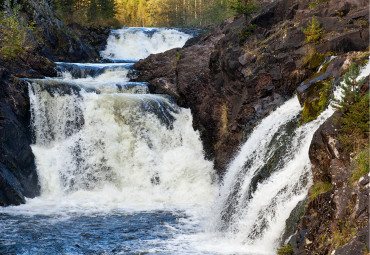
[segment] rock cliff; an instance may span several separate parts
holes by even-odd
[[[313,80],[320,66],[327,56],[335,55],[340,56],[324,70],[330,73],[324,78],[339,76],[336,66],[343,64],[346,57],[342,55],[352,51],[365,51],[368,47],[369,34],[367,21],[369,16],[367,1],[344,1],[340,0],[318,1],[313,5],[312,1],[282,0],[262,4],[259,13],[251,18],[241,17],[231,18],[218,26],[196,43],[186,47],[151,56],[136,63],[135,68],[141,71],[138,80],[150,82],[151,91],[155,93],[166,93],[174,96],[180,105],[191,108],[194,118],[194,128],[200,131],[208,157],[214,159],[216,169],[222,175],[241,142],[245,140],[249,132],[259,120],[293,94],[302,82]],[[301,28],[306,28],[312,17],[316,18],[323,28],[322,38],[314,43],[308,43]]]
[[[242,17],[230,18],[196,42],[192,41],[181,49],[174,49],[164,53],[152,55],[136,64],[135,68],[141,71],[137,79],[141,81],[149,81],[151,92],[169,94],[176,98],[180,105],[191,109],[194,120],[194,128],[200,131],[207,156],[215,160],[215,166],[221,177],[238,148],[258,121],[296,92],[303,108],[301,124],[316,118],[328,105],[333,88],[339,81],[351,62],[362,64],[369,60],[369,10],[367,1],[329,0],[325,1],[293,0],[280,0],[263,4],[257,14],[250,18]],[[338,138],[338,127],[332,117],[325,122],[315,134],[310,149],[314,184],[310,191],[310,196],[297,207],[292,214],[290,220],[296,216],[296,226],[289,226],[296,234],[290,241],[291,249],[281,250],[279,254],[367,254],[369,247],[368,224],[369,178],[368,174],[355,181],[350,181],[354,166],[354,156],[345,151]],[[314,18],[323,30],[320,40],[309,42],[303,31]]]
[[[356,165],[349,155],[343,148],[338,137],[338,125],[335,120],[339,116],[336,114],[327,120],[315,133],[311,144],[309,154],[312,164],[312,170],[314,178],[314,185],[311,189],[310,194],[310,198],[306,206],[304,214],[300,221],[297,234],[297,248],[294,254],[335,254],[339,255],[352,254],[367,254],[369,247],[369,199],[370,185],[369,174],[362,176],[357,180],[350,179]],[[316,189],[320,190],[316,196],[311,195]],[[326,187],[324,189],[319,186]]]

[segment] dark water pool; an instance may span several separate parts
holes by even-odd
[[[172,239],[178,234],[182,232],[181,228],[182,224],[181,221],[186,220],[187,216],[181,212],[157,211],[149,212],[121,213],[123,212],[112,213],[105,215],[91,215],[83,216],[79,215],[66,217],[46,216],[34,216],[0,214],[0,254],[150,254],[177,254],[170,251],[173,247],[168,247],[166,240]]]

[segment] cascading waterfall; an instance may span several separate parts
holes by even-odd
[[[152,205],[159,204],[169,206],[192,205],[208,203],[212,201],[215,191],[212,163],[204,159],[202,147],[199,136],[192,128],[192,117],[189,110],[180,108],[168,96],[148,94],[146,83],[129,83],[129,76],[133,63],[80,64],[76,63],[59,63],[60,79],[32,80],[29,85],[33,128],[35,135],[35,143],[32,148],[35,155],[42,189],[41,198],[53,199],[64,197],[78,199],[80,204],[86,200],[88,204],[90,198],[118,207],[130,204]],[[127,43],[134,45],[143,40],[144,45],[126,52],[120,52],[120,56],[112,55],[116,60],[119,56],[128,59],[132,56],[141,56],[142,47],[146,48],[145,54],[170,48],[177,44],[181,47],[190,36],[175,30],[161,29],[135,29],[130,28],[113,31],[111,37],[119,36],[114,45],[109,38],[107,48],[103,53],[116,51],[118,46],[127,47]],[[158,42],[158,37],[168,44],[148,49],[147,44]]]
[[[28,80],[34,140],[32,149],[35,156],[42,196],[28,200],[24,206],[0,208],[1,225],[0,230],[2,238],[8,245],[0,246],[0,253],[43,254],[81,254],[112,253],[126,254],[156,252],[172,254],[176,247],[168,247],[166,242],[160,243],[186,231],[199,229],[198,220],[213,202],[218,190],[212,162],[205,159],[199,135],[193,128],[190,110],[178,107],[168,95],[150,95],[146,83],[128,82],[132,72],[133,60],[174,47],[181,47],[191,36],[176,30],[164,29],[124,29],[113,31],[106,49],[101,55],[109,58],[108,63],[91,64],[71,63],[58,63],[59,77],[53,78]],[[20,221],[16,228],[17,234],[9,232],[7,223]],[[35,241],[33,232],[39,230],[39,242]],[[38,228],[34,230],[32,222],[37,222]],[[128,51],[121,52],[122,47]]]
[[[205,160],[199,134],[193,130],[190,110],[178,107],[169,96],[149,94],[146,83],[129,82],[134,60],[175,47],[181,47],[190,36],[172,29],[124,28],[112,31],[106,50],[101,53],[111,63],[91,64],[69,63],[58,63],[59,77],[40,80],[29,80],[29,89],[34,137],[33,151],[35,156],[42,192],[40,197],[27,200],[27,204],[16,207],[0,208],[0,235],[4,245],[0,245],[0,253],[31,254],[152,254],[274,254],[282,239],[286,219],[298,202],[304,199],[312,182],[308,150],[314,132],[334,112],[330,106],[315,120],[304,125],[298,125],[301,108],[296,97],[290,99],[261,121],[256,127],[229,166],[223,181],[218,188],[212,162]],[[370,73],[369,64],[362,75]]]
[[[286,221],[292,211],[305,197],[312,182],[312,176],[310,162],[308,155],[309,148],[313,135],[320,125],[335,112],[331,105],[315,120],[302,126],[298,126],[301,109],[296,96],[289,100],[263,120],[255,129],[230,165],[220,189],[220,196],[213,209],[217,212],[210,222],[212,227],[208,227],[212,231],[219,231],[222,239],[234,244],[237,252],[245,252],[249,254],[274,254],[281,243]],[[369,63],[362,71],[359,78],[369,75],[370,71]],[[334,98],[341,98],[341,89],[337,88],[334,93]],[[219,240],[221,247],[226,241]],[[229,252],[236,252],[232,248]]]
[[[145,58],[151,54],[160,53],[172,48],[182,47],[191,36],[175,29],[144,28],[123,28],[125,29],[113,30],[107,41],[107,48],[102,53],[102,57],[109,59],[132,60]]]
[[[91,192],[95,198],[117,202],[136,202],[149,203],[155,201],[164,202],[168,204],[194,203],[198,204],[211,199],[212,164],[204,159],[201,144],[198,136],[192,129],[190,111],[178,108],[168,97],[158,95],[118,93],[101,94],[81,92],[61,96],[56,92],[50,95],[50,91],[42,90],[38,82],[33,82],[30,88],[33,122],[36,140],[32,148],[36,157],[42,190],[42,197],[60,197],[75,192]]]

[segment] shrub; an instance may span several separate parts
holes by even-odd
[[[260,6],[258,3],[252,0],[229,0],[230,5],[230,9],[236,13],[237,15],[241,15],[243,14],[247,16],[249,16],[259,8]]]
[[[323,33],[323,28],[320,27],[320,24],[314,16],[313,16],[311,20],[309,22],[306,28],[302,27],[301,29],[304,34],[305,34],[307,43],[316,43],[320,40]]]

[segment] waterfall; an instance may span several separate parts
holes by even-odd
[[[175,47],[182,47],[190,36],[174,29],[144,28],[124,28],[112,31],[108,39],[107,48],[101,53],[108,63],[56,63],[60,77],[28,80],[32,122],[33,140],[32,150],[34,154],[41,188],[41,197],[28,199],[26,204],[16,207],[0,208],[0,231],[4,244],[0,249],[0,253],[29,254],[150,254],[274,254],[281,242],[286,220],[297,204],[305,198],[312,181],[310,162],[308,152],[314,132],[334,111],[330,105],[316,120],[299,126],[301,110],[297,97],[289,99],[258,124],[230,163],[222,183],[218,186],[212,162],[205,159],[199,133],[193,129],[191,110],[178,107],[170,96],[150,94],[146,83],[129,82],[134,62],[139,59]],[[370,74],[369,63],[361,76]],[[342,93],[338,88],[334,93],[337,98]]]
[[[168,205],[201,204],[211,200],[214,192],[212,163],[205,160],[198,132],[193,131],[190,110],[179,108],[168,96],[146,94],[121,87],[118,90],[114,76],[108,74],[112,72],[117,75],[117,71],[108,70],[98,77],[92,78],[73,79],[63,78],[64,86],[70,86],[71,82],[79,89],[62,94],[60,89],[49,90],[44,88],[56,86],[60,80],[32,81],[29,88],[31,101],[32,124],[35,135],[35,143],[32,147],[36,160],[42,191],[41,198],[51,199],[68,198],[85,198],[87,202],[134,203],[144,204],[157,203],[164,203]],[[114,77],[104,83],[100,82],[100,76]],[[94,90],[88,92],[84,90],[87,85]]]
[[[233,243],[238,251],[247,252],[247,254],[274,254],[282,242],[281,238],[285,228],[285,223],[291,212],[306,196],[309,188],[312,184],[312,176],[310,162],[308,154],[309,148],[313,135],[320,125],[335,112],[331,105],[315,120],[301,126],[298,126],[301,110],[296,96],[289,100],[261,121],[259,125],[255,127],[252,133],[229,166],[220,189],[220,196],[214,207],[215,215],[211,220],[209,230],[219,232],[222,237],[220,243]],[[370,74],[370,64],[363,69],[360,78]],[[334,93],[335,98],[341,98],[341,89],[337,88]]]
[[[191,36],[175,29],[159,28],[123,28],[118,30],[113,30],[110,35],[107,42],[107,48],[102,53],[102,57],[109,59],[132,60],[142,59],[152,54],[163,52],[172,48],[182,47]]]

